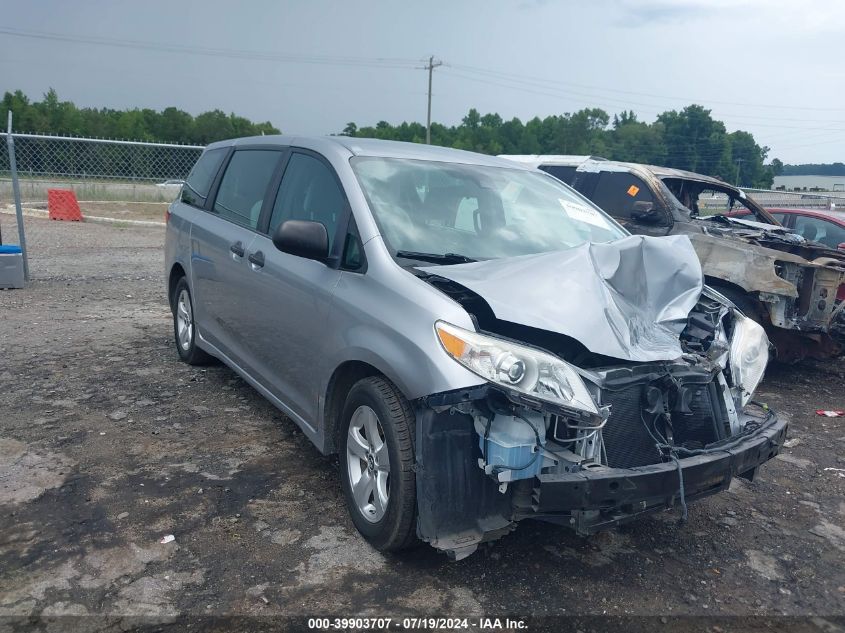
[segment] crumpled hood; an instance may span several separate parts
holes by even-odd
[[[682,355],[679,337],[686,325],[688,314],[695,305],[703,289],[703,275],[698,259],[687,235],[663,237],[630,236],[611,243],[588,243],[563,251],[455,265],[421,267],[423,271],[457,282],[484,298],[498,319],[563,334],[576,339],[594,353],[632,361],[672,360]]]

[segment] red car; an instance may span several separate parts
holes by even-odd
[[[845,250],[845,210],[807,209],[777,208],[767,208],[767,210],[779,223],[808,240],[818,242],[834,249]],[[744,210],[725,214],[736,217],[749,214]]]
[[[818,242],[830,247],[845,250],[845,211],[839,210],[813,209],[767,209],[781,224],[807,239]]]

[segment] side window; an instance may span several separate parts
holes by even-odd
[[[253,229],[257,228],[260,212],[265,194],[281,155],[278,150],[238,150],[232,155],[221,182],[214,204],[214,212],[235,223]]]
[[[181,191],[181,202],[197,207],[203,207],[214,179],[228,150],[228,146],[205,151],[193,167]]]
[[[786,218],[786,214],[782,213],[771,213],[772,217],[780,223],[780,224],[785,225]]]
[[[831,248],[837,248],[839,244],[845,242],[845,228],[839,226],[833,223],[819,218],[797,215],[795,219],[795,224],[794,229],[796,233],[811,241],[819,242]]]
[[[539,167],[539,169],[548,173],[558,179],[567,184],[572,184],[576,174],[577,166],[547,165],[543,165]]]
[[[647,184],[641,179],[633,174],[621,172],[601,172],[594,191],[591,197],[592,201],[610,215],[619,219],[636,221],[640,218],[632,217],[632,211],[635,217],[638,212],[643,212],[650,204],[654,205],[654,198]]]
[[[307,154],[293,153],[286,168],[273,209],[270,221],[270,235],[274,233],[277,227],[287,220],[307,220],[320,222],[325,226],[328,234],[330,253],[340,218],[344,216],[345,198],[330,169],[325,163]]]

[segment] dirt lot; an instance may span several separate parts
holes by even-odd
[[[745,616],[715,625],[712,620],[689,619],[688,627],[719,631],[755,623],[753,616],[818,616],[789,622],[805,630],[840,631],[845,603],[845,420],[815,416],[816,408],[845,408],[844,361],[772,368],[758,397],[791,418],[791,435],[798,443],[761,469],[754,483],[736,480],[728,492],[692,506],[688,525],[677,526],[677,513],[667,512],[585,540],[550,524],[526,522],[507,537],[455,564],[426,546],[399,557],[375,553],[357,535],[342,503],[336,458],[321,456],[292,424],[226,367],[192,368],[177,361],[163,288],[163,230],[30,220],[32,287],[21,291],[0,291],[0,615],[106,614],[112,617],[78,621],[94,629],[119,629],[131,615],[342,615],[676,615]],[[4,215],[4,235],[15,234]],[[158,542],[169,533],[176,537],[170,544]]]

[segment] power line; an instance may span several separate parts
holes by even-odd
[[[845,112],[845,108],[824,108],[801,106],[790,106],[767,103],[756,103],[724,101],[689,97],[673,96],[651,93],[622,90],[586,84],[543,78],[508,73],[471,66],[456,64],[451,64],[452,67],[461,70],[520,81],[539,82],[545,85],[554,84],[615,93],[649,97],[670,100],[689,102],[704,102],[723,105],[732,105],[744,107],[775,109],[820,111]]]
[[[23,38],[108,46],[121,48],[169,52],[238,59],[249,59],[278,62],[324,65],[376,67],[381,68],[412,68],[419,63],[418,59],[372,57],[371,58],[344,56],[303,56],[264,51],[252,51],[241,49],[234,49],[186,46],[174,44],[110,38],[94,36],[75,36],[50,32],[30,31],[1,27],[0,34]]]
[[[426,137],[430,144],[432,85],[433,69],[444,65],[446,72],[458,78],[584,104],[590,107],[604,106],[610,109],[617,108],[616,103],[628,108],[638,105],[646,114],[657,115],[666,110],[664,105],[575,90],[571,87],[595,92],[710,104],[731,105],[746,108],[825,112],[845,112],[845,108],[828,108],[700,99],[626,90],[505,72],[460,64],[445,64],[431,56],[423,67],[429,74]],[[214,57],[317,65],[398,69],[420,68],[418,59],[390,57],[318,56],[292,55],[269,51],[187,46],[175,44],[91,36],[83,36],[0,27],[0,35],[22,38],[95,45],[160,52],[198,55]],[[845,132],[845,127],[811,127],[761,123],[760,120],[783,121],[806,121],[802,118],[752,116],[740,114],[719,115],[723,120],[746,119],[751,122],[744,125],[792,130],[799,134],[810,130],[836,134]],[[843,124],[845,120],[823,120],[816,123]],[[793,145],[785,149],[807,145]]]
[[[534,88],[532,84],[515,80],[506,80],[514,83],[506,83],[463,74],[452,70],[448,66],[444,72],[456,77],[499,87],[503,87],[521,91],[583,104],[594,107],[602,106],[611,109],[618,107],[607,102],[618,102],[629,108],[633,106],[646,106],[639,111],[652,115],[663,114],[661,110],[655,109],[655,104],[648,104],[580,93],[560,90],[555,88],[539,90]],[[805,131],[821,130],[834,132],[845,131],[845,128],[813,127],[760,123],[757,118],[749,117],[742,115],[724,115],[724,119],[729,121],[730,117],[752,119],[746,123],[731,123],[736,127],[751,125],[758,127],[765,127],[781,129],[791,129]],[[589,101],[572,97],[572,95],[579,95],[593,100]],[[824,121],[832,123],[845,123],[844,121]],[[513,85],[522,83],[526,85]]]
[[[737,167],[736,172],[736,180],[735,184],[738,188],[740,180],[740,169],[741,163],[745,161],[745,159],[741,158],[737,158],[733,161],[735,162]]]
[[[238,59],[249,59],[287,63],[403,69],[418,67],[419,59],[389,57],[309,56],[292,55],[265,51],[187,46],[175,44],[91,36],[78,36],[51,32],[26,30],[2,27],[0,33],[15,37],[97,45],[162,52],[171,52]],[[535,89],[533,93],[557,97],[561,90],[553,86],[567,86],[607,93],[649,97],[658,99],[770,109],[845,112],[845,108],[825,108],[725,101],[665,95],[653,93],[624,90],[561,80],[520,75],[461,64],[447,64],[452,68],[477,75],[473,78],[457,73],[452,74],[469,80],[484,81],[479,77],[487,77],[486,83],[513,88],[517,85]],[[594,101],[601,100],[604,104],[617,103],[627,107],[638,106],[651,109],[654,114],[666,109],[665,105],[617,98],[605,95],[574,91],[570,88],[565,91],[568,98],[577,95]],[[752,116],[737,114],[725,114],[722,118],[746,119],[756,122],[762,120],[785,121],[802,121],[806,119],[794,118]],[[830,120],[823,123],[845,123],[845,120]],[[826,128],[808,128],[795,126],[798,130]],[[768,127],[784,127],[779,124]],[[434,67],[444,64],[439,61]]]

